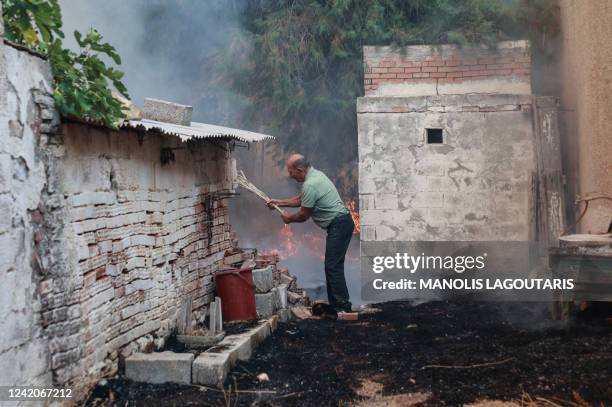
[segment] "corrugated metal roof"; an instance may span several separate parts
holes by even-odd
[[[202,123],[192,122],[190,126],[186,126],[146,119],[126,121],[119,127],[159,131],[164,134],[173,135],[179,137],[183,142],[195,138],[229,138],[239,140],[245,142],[257,142],[274,139],[274,137],[269,135],[238,129]]]

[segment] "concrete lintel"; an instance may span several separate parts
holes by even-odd
[[[500,106],[517,105],[532,105],[532,96],[527,94],[458,94],[456,95],[439,95],[391,97],[389,96],[361,97],[357,99],[357,113],[425,113],[430,111],[433,113],[441,113],[438,108],[448,106],[455,108],[460,107],[469,107],[486,108]]]
[[[400,55],[406,59],[412,59],[425,58],[434,55],[438,55],[443,56],[448,55],[452,55],[458,52],[462,54],[481,54],[488,55],[496,51],[483,44],[477,44],[469,46],[461,46],[454,44],[441,44],[439,45],[412,45],[400,47],[392,46],[364,46],[363,51],[366,58],[370,60],[387,57],[391,52]],[[513,49],[528,52],[530,48],[530,44],[528,40],[517,40],[513,41],[502,41],[497,43],[497,50],[506,50]]]

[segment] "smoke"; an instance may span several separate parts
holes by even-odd
[[[132,100],[141,107],[145,97],[152,97],[194,106],[194,120],[229,125],[232,120],[236,120],[245,101],[238,95],[228,90],[224,83],[216,79],[215,73],[222,61],[224,51],[238,42],[242,46],[249,46],[240,37],[239,15],[241,8],[238,1],[219,0],[201,1],[125,0],[86,1],[80,0],[60,0],[66,37],[65,45],[73,49],[77,47],[72,34],[75,29],[85,33],[93,28],[99,31],[107,42],[115,47],[123,60],[119,69],[125,73],[124,80]]]

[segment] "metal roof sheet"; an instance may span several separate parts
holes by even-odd
[[[178,136],[183,142],[195,138],[229,138],[239,140],[245,142],[257,142],[274,139],[274,137],[269,135],[232,128],[195,122],[191,122],[191,126],[186,126],[146,119],[139,120],[127,120],[119,127],[128,128],[150,130],[158,131],[164,134]]]

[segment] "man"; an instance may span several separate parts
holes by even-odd
[[[288,157],[287,166],[290,177],[303,184],[301,194],[287,199],[273,199],[268,202],[268,208],[273,209],[275,205],[282,207],[300,207],[299,211],[292,214],[283,210],[282,217],[283,221],[287,224],[294,222],[303,222],[312,217],[313,221],[320,227],[327,231],[325,255],[325,272],[328,298],[331,306],[338,312],[351,312],[351,305],[344,274],[344,263],[346,254],[354,228],[354,224],[349,212],[342,201],[336,188],[326,175],[309,164],[305,157],[299,154],[294,154]]]

